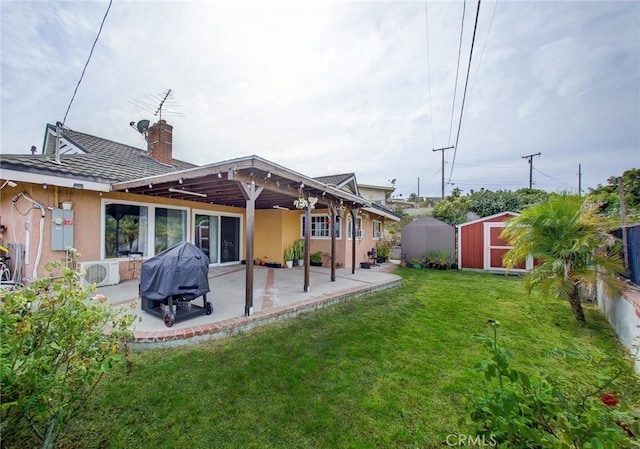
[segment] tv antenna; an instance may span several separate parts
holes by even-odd
[[[165,116],[180,117],[184,117],[184,114],[176,111],[175,108],[181,107],[180,103],[173,98],[173,93],[172,89],[167,89],[159,94],[146,94],[144,98],[140,100],[131,100],[130,103],[156,116],[161,120],[164,114]]]

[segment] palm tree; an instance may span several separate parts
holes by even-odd
[[[607,218],[597,215],[597,206],[586,201],[578,196],[565,193],[551,195],[547,202],[530,206],[524,209],[520,215],[510,220],[500,235],[508,241],[512,248],[504,257],[506,267],[514,267],[530,256],[537,262],[526,278],[526,286],[529,292],[538,285],[545,294],[568,300],[575,318],[580,322],[586,322],[580,299],[580,290],[585,287],[591,288],[595,286],[597,275],[608,293],[613,294],[619,293],[625,286],[619,275],[625,271],[619,253],[619,241],[608,232],[611,228],[610,222]]]

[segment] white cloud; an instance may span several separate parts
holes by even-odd
[[[429,2],[429,80],[424,2],[115,2],[66,123],[70,128],[141,147],[143,139],[128,126],[129,121],[155,117],[130,102],[171,88],[180,106],[171,107],[185,117],[166,117],[174,126],[174,156],[200,164],[254,153],[311,176],[354,171],[362,183],[383,184],[396,177],[399,194],[415,193],[419,176],[421,194],[440,195],[440,154],[430,150],[449,145],[455,137],[476,4],[468,3],[455,111],[451,120],[462,2]],[[606,182],[607,178],[640,164],[640,4],[631,2],[499,2],[488,39],[487,34],[495,3],[483,1],[465,111],[452,181],[464,189],[525,187],[528,183],[528,165],[520,156],[542,151],[534,166],[551,178],[541,175],[537,185],[551,189],[577,184],[577,165],[582,161],[585,186]],[[62,119],[106,8],[106,2],[1,2],[2,40],[1,152],[26,153],[32,144],[41,147],[44,125]],[[448,150],[446,173],[448,179],[454,152]]]

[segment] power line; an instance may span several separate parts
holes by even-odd
[[[473,33],[472,38],[469,58],[464,90],[457,133],[456,140],[454,146],[454,153],[450,173],[449,180],[450,182],[453,171],[458,148],[458,144],[460,135],[462,121],[466,97],[468,84],[473,52],[476,34],[480,8],[481,4],[481,0],[478,1],[475,20]]]
[[[461,54],[462,42],[464,26],[464,21],[466,9],[466,2],[467,1],[463,0],[463,5],[461,25],[461,29],[459,41],[459,45],[457,63],[456,78],[455,80],[454,91],[450,124],[450,128],[448,140],[448,144],[451,145],[451,136],[453,123],[455,103],[456,97],[459,72]]]
[[[424,1],[425,8],[425,21],[426,33],[427,55],[428,82],[429,94],[430,121],[431,127],[431,135],[432,143],[434,142],[433,123],[433,118],[432,97],[430,75],[430,62],[429,39],[428,12],[427,0]]]
[[[532,169],[544,176],[555,181],[560,184],[569,188],[573,190],[575,190],[575,187],[569,185],[539,170],[535,168]]]
[[[471,97],[472,93],[473,93],[477,78],[483,59],[486,47],[491,30],[496,11],[497,10],[498,0],[496,0],[491,18],[488,29],[487,33],[477,68],[472,85],[469,95]]]
[[[520,167],[510,166],[498,166],[484,165],[470,164],[462,163],[458,162],[458,165],[466,166],[483,168],[500,169],[516,169]]]
[[[90,61],[94,50],[101,33],[102,29],[107,17],[112,4],[113,0],[110,0],[108,6],[101,23],[96,37],[94,42],[92,46],[87,60],[82,71],[80,78],[76,86],[63,118],[62,125],[64,125],[71,106],[74,100],[79,87],[83,79],[83,77]]]

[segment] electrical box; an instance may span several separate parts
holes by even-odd
[[[67,250],[73,247],[74,227],[74,219],[73,210],[67,209],[53,208],[52,213],[51,250]]]

